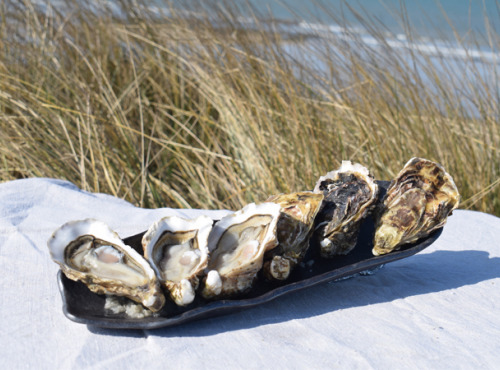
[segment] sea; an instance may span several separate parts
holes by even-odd
[[[385,43],[394,49],[399,50],[404,58],[410,58],[410,52],[416,51],[416,55],[427,57],[434,62],[437,71],[441,70],[468,77],[463,80],[474,80],[474,76],[481,76],[481,83],[485,82],[500,95],[500,84],[498,78],[500,74],[500,1],[496,0],[294,0],[272,0],[194,1],[198,5],[194,8],[191,1],[179,0],[171,0],[169,2],[191,14],[201,11],[207,13],[234,12],[235,8],[240,16],[240,23],[246,27],[265,27],[276,22],[280,24],[279,30],[292,34],[319,37],[331,37],[361,40],[368,46],[376,47],[381,44],[380,36],[374,36],[374,29],[376,33],[383,32]],[[295,50],[295,54],[308,54],[301,48]],[[157,1],[152,3],[161,9],[163,2]],[[263,20],[256,25],[255,19]]]
[[[216,26],[220,14],[232,13],[231,20],[237,15],[239,26],[249,29],[267,27],[273,31],[277,24],[280,32],[296,36],[307,36],[303,39],[326,38],[333,37],[338,39],[362,41],[367,45],[375,48],[381,45],[380,32],[384,35],[384,43],[396,50],[401,50],[401,55],[410,62],[410,54],[414,51],[421,57],[428,57],[435,64],[436,70],[464,77],[463,81],[472,81],[480,75],[478,85],[485,84],[500,97],[500,0],[231,0],[153,0],[147,1],[129,0],[131,4],[144,5],[152,12],[168,16],[173,6],[178,13],[191,17],[213,15],[213,21]],[[113,0],[85,0],[85,4],[96,4],[96,10],[102,5],[119,13],[118,2]],[[50,3],[54,6],[62,6],[68,2],[64,0],[32,0],[42,7]],[[290,46],[290,54],[307,57],[308,53],[303,46]],[[325,67],[319,60],[311,60],[321,69]],[[468,110],[474,115],[478,114],[477,108],[471,106]],[[374,37],[373,28],[379,35]]]
[[[371,25],[383,30],[395,39],[406,39],[408,24],[417,39],[432,41],[436,40],[456,41],[465,45],[473,39],[480,46],[491,47],[492,41],[488,39],[488,32],[492,30],[497,33],[500,29],[500,2],[496,0],[311,0],[260,0],[198,1],[205,11],[231,9],[238,9],[239,15],[251,19],[255,13],[262,19],[276,19],[296,26],[298,31],[306,29],[322,30],[335,32],[345,27],[358,32],[366,31],[366,20],[370,21]],[[197,11],[191,1],[176,0],[168,2],[186,10]],[[151,1],[151,5],[161,7],[165,5],[165,1]]]
[[[418,41],[429,46],[446,41],[447,45],[455,43],[470,49],[476,48],[485,51],[497,51],[498,41],[488,36],[500,34],[500,0],[231,0],[141,0],[128,0],[132,4],[144,4],[152,10],[168,15],[170,7],[178,8],[190,15],[198,13],[218,14],[222,11],[237,11],[242,24],[252,27],[255,17],[265,21],[277,21],[288,25],[287,32],[306,33],[335,33],[344,32],[347,28],[350,32],[366,36],[370,35],[369,26],[384,31],[388,39],[404,41],[408,38],[408,29],[411,29],[412,42]],[[79,0],[85,4],[96,4],[118,9],[118,0]],[[42,7],[50,4],[61,7],[69,2],[63,0],[31,0]]]

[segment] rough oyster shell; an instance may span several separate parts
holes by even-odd
[[[157,276],[169,291],[170,295],[177,305],[183,306],[193,302],[199,283],[199,278],[208,264],[208,251],[207,240],[214,220],[206,216],[201,216],[195,219],[185,219],[180,217],[172,216],[161,219],[154,223],[144,235],[142,241],[145,258],[149,261]]]
[[[209,236],[208,245],[210,256],[207,270],[208,272],[202,294],[205,298],[211,298],[217,296],[227,296],[243,292],[250,289],[258,271],[262,268],[264,253],[277,245],[276,230],[277,221],[280,213],[280,205],[273,203],[267,203],[257,204],[251,203],[239,211],[224,217],[215,224]]]
[[[92,219],[68,222],[55,231],[48,241],[48,246],[53,260],[60,265],[62,271],[70,279],[83,282],[92,292],[100,294],[110,294],[127,297],[141,304],[155,312],[161,309],[165,302],[165,298],[162,292],[154,272],[145,259],[132,248],[124,244],[120,237],[103,222]]]
[[[377,219],[375,232],[373,254],[380,255],[399,249],[401,245],[414,242],[420,238],[428,235],[434,230],[444,225],[448,216],[459,204],[460,196],[457,188],[452,178],[440,164],[424,159],[415,157],[410,160],[391,183],[388,189]]]
[[[265,256],[266,261],[264,264],[263,271],[268,279],[285,280],[289,275],[291,271],[303,258],[309,246],[309,240],[312,233],[315,218],[319,210],[324,197],[322,194],[310,192],[298,192],[296,193],[275,195],[267,199],[267,202],[272,202],[280,205],[281,209],[281,213],[277,225],[277,230],[278,246],[270,251]]]
[[[378,195],[378,187],[368,169],[359,164],[353,164],[349,161],[342,161],[342,165],[338,170],[330,172],[319,179],[313,192],[324,194],[323,204],[316,218],[315,238],[319,239],[321,256],[325,257],[346,254],[355,247],[361,222],[374,205]]]

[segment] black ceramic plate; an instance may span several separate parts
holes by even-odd
[[[83,283],[73,281],[69,279],[59,270],[58,281],[63,303],[63,311],[66,317],[75,322],[101,327],[120,329],[151,329],[176,325],[192,321],[233,312],[258,305],[272,300],[287,293],[293,292],[326,282],[338,279],[377,267],[415,254],[430,246],[441,234],[442,228],[435,231],[428,237],[389,254],[375,257],[371,252],[373,246],[374,222],[369,216],[362,224],[357,244],[353,251],[347,255],[331,259],[324,259],[307,256],[303,263],[296,267],[288,279],[284,282],[274,283],[259,279],[251,291],[239,298],[214,301],[207,301],[200,297],[196,298],[194,302],[185,307],[179,307],[169,300],[158,316],[139,319],[130,318],[122,314],[113,314],[104,309],[105,296],[92,293]],[[125,243],[138,250],[142,250],[141,243],[142,233],[125,239]],[[387,186],[388,182],[379,182],[384,191]],[[315,245],[311,245],[309,250],[314,250]]]

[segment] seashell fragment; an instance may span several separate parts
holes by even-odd
[[[250,289],[257,275],[258,271],[262,268],[264,253],[277,245],[276,230],[277,222],[280,212],[279,204],[269,203],[256,204],[251,203],[239,211],[224,217],[214,225],[208,239],[208,246],[210,255],[207,269],[208,273],[206,277],[202,295],[206,298],[212,298],[218,296],[228,296],[244,292]]]
[[[277,227],[278,246],[265,254],[266,261],[263,268],[265,276],[269,279],[283,280],[287,279],[291,271],[297,264],[301,262],[309,246],[309,240],[312,233],[315,218],[319,210],[324,197],[323,194],[308,192],[300,192],[296,193],[275,195],[267,199],[267,202],[272,202],[280,205],[281,209],[281,213],[278,220]]]
[[[324,194],[324,200],[316,219],[316,224],[314,234],[319,240],[321,257],[347,254],[356,246],[357,236],[362,220],[375,204],[378,194],[378,187],[368,169],[359,164],[353,164],[349,161],[342,161],[342,165],[338,170],[330,172],[319,179],[313,192]]]
[[[153,270],[142,256],[129,246],[125,245],[118,235],[103,222],[92,219],[85,220],[68,222],[57,229],[48,241],[48,246],[53,260],[60,265],[62,271],[69,279],[83,282],[92,292],[100,294],[109,294],[128,297],[155,312],[160,310],[166,301]]]
[[[424,159],[415,157],[408,162],[391,183],[388,189],[376,222],[376,230],[374,240],[374,247],[372,251],[374,255],[382,255],[398,249],[404,244],[415,242],[419,239],[428,235],[434,230],[444,225],[447,218],[459,204],[460,196],[457,188],[452,178],[440,164]]]
[[[180,217],[172,216],[163,218],[152,225],[144,235],[142,241],[145,257],[150,263],[160,281],[169,290],[171,298],[180,306],[185,306],[193,301],[199,284],[199,278],[208,264],[208,249],[207,242],[209,233],[212,228],[213,220],[206,216],[200,216],[195,219],[185,219]]]

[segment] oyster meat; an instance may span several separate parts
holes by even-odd
[[[267,199],[267,202],[272,202],[280,205],[281,209],[281,213],[278,220],[277,227],[278,246],[265,254],[264,273],[268,279],[285,280],[289,275],[291,271],[303,258],[309,246],[309,240],[313,230],[314,221],[324,198],[323,194],[308,192],[297,192],[297,193],[274,195]]]
[[[214,225],[208,239],[208,245],[210,256],[202,295],[206,298],[212,298],[218,296],[228,296],[249,290],[263,264],[264,253],[277,245],[276,230],[277,222],[280,212],[280,205],[273,203],[265,203],[257,204],[251,203],[239,211],[224,217]]]
[[[378,187],[368,169],[359,164],[353,164],[349,161],[342,161],[342,165],[338,170],[330,172],[319,179],[313,192],[324,194],[324,200],[316,219],[314,237],[319,240],[321,257],[330,257],[349,253],[356,246],[357,236],[362,220],[374,206],[378,195]]]
[[[457,188],[452,178],[440,164],[421,158],[412,158],[404,167],[390,185],[379,212],[379,216],[376,221],[376,230],[374,240],[374,247],[372,251],[374,255],[381,255],[399,249],[401,245],[414,242],[423,237],[428,235],[434,230],[444,225],[447,218],[459,204],[460,196]]]
[[[195,219],[186,219],[179,217],[173,216],[164,218],[154,223],[144,235],[142,241],[145,257],[150,263],[162,283],[169,291],[171,297],[177,305],[183,306],[193,302],[199,283],[199,278],[207,266],[208,256],[207,240],[213,224],[213,220],[206,216],[201,216]]]
[[[92,292],[100,294],[109,294],[128,297],[155,312],[160,310],[165,303],[165,299],[153,270],[145,259],[131,247],[124,244],[120,237],[103,222],[92,219],[68,222],[57,229],[48,241],[48,246],[53,260],[60,265],[61,270],[70,279],[83,282]]]

